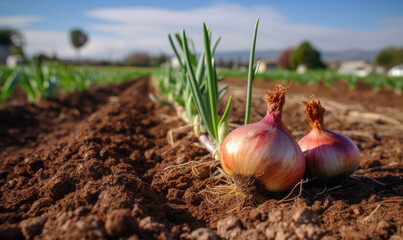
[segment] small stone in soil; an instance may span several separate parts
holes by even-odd
[[[273,226],[269,226],[271,227],[266,228],[265,234],[268,240],[269,238],[270,240],[275,238],[276,234],[276,232],[277,232],[275,227]]]
[[[191,240],[218,240],[218,238],[215,232],[214,231],[207,228],[199,228],[195,230],[188,236],[188,239]]]
[[[257,229],[248,229],[250,230],[243,231],[240,236],[239,239],[266,239],[266,238],[265,234]]]
[[[160,223],[156,222],[153,222],[150,216],[149,216],[142,219],[139,224],[140,229],[146,231],[153,232],[157,232],[162,231],[160,230],[164,228],[164,225]]]
[[[377,232],[381,237],[386,238],[389,236],[391,228],[392,228],[391,223],[390,225],[387,221],[383,220],[381,221],[377,224],[377,229],[376,227]]]
[[[286,240],[291,238],[291,237],[290,233],[286,232],[285,232],[282,230],[281,230],[277,232],[276,235],[275,240]]]
[[[301,239],[312,239],[314,240],[319,239],[325,234],[320,228],[318,225],[308,224],[303,224],[301,225],[295,229],[295,234]]]
[[[147,160],[149,160],[155,157],[155,150],[153,149],[149,149],[145,151],[144,155]]]
[[[234,239],[238,236],[239,236],[242,230],[241,226],[241,222],[234,216],[229,216],[228,218],[222,219],[217,222],[217,235],[224,239]]]
[[[143,215],[143,211],[140,207],[138,203],[135,203],[132,210],[131,215],[136,218],[137,217],[142,217]]]
[[[272,222],[277,222],[282,221],[283,215],[282,211],[280,210],[274,210],[270,212],[269,215],[269,220]]]
[[[305,208],[300,208],[299,210],[298,208],[292,218],[298,224],[304,224],[313,223],[317,224],[319,223],[319,219],[316,214],[316,213],[309,209]]]
[[[355,228],[352,226],[343,226],[340,228],[340,232],[343,239],[355,239],[359,240],[364,239],[368,239],[368,237],[361,232],[360,232]]]

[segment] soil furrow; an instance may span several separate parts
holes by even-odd
[[[254,207],[238,208],[236,200],[213,194],[210,188],[220,184],[211,176],[218,166],[182,164],[193,161],[201,163],[212,161],[207,151],[199,146],[190,126],[186,128],[184,123],[168,108],[151,102],[148,97],[148,92],[153,90],[147,78],[116,86],[97,86],[88,91],[63,96],[56,101],[44,100],[36,104],[15,105],[8,103],[0,109],[0,239],[196,239],[200,238],[245,239],[318,239],[324,236],[349,239],[385,239],[402,233],[402,146],[402,136],[396,131],[385,131],[371,123],[355,120],[348,121],[340,113],[330,110],[326,116],[325,123],[328,128],[345,132],[359,147],[362,160],[356,178],[339,179],[328,182],[328,188],[343,183],[343,187],[315,197],[324,187],[324,182],[317,180],[304,184],[302,195],[290,202],[283,203],[277,202],[289,192],[270,195],[273,199]],[[293,100],[286,103],[283,117],[286,124],[298,140],[308,128],[301,104]],[[376,93],[361,89],[358,95],[348,91],[339,101],[361,103],[369,111],[379,111],[386,101],[384,92]],[[244,100],[237,92],[244,83],[234,80],[224,80],[238,88],[229,88],[229,94],[234,96],[230,121],[234,123],[242,123]],[[333,101],[337,100],[334,88],[293,85],[289,93],[308,97],[320,88],[320,94]],[[257,94],[253,99],[254,110],[251,121],[258,121],[265,112],[264,103]],[[367,102],[368,97],[359,97],[364,93],[381,99],[372,106]],[[273,83],[259,83],[254,91],[271,88]],[[169,130],[174,132],[174,145],[169,144],[166,137]],[[401,106],[388,104],[387,108],[399,110]],[[393,95],[394,101],[402,100],[401,96]],[[372,176],[377,182],[361,175]]]

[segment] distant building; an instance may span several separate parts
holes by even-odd
[[[327,67],[327,69],[333,70],[336,71],[340,68],[340,64],[342,64],[338,61],[326,61],[325,63]]]
[[[361,60],[356,60],[358,61],[350,61],[342,62],[338,71],[339,74],[350,74],[355,75],[360,77],[364,77],[368,75],[373,72],[373,68],[372,65],[366,62]]]
[[[403,64],[399,65],[398,65],[391,68],[388,72],[388,76],[394,77],[403,76]]]
[[[24,60],[23,56],[19,55],[9,55],[6,60],[6,64],[8,68],[15,68],[20,65],[22,65]]]
[[[178,68],[180,67],[180,63],[178,59],[179,58],[173,57],[170,59],[170,64],[172,68]]]
[[[0,64],[5,64],[6,62],[7,57],[10,55],[10,51],[8,46],[0,45]]]
[[[263,72],[271,70],[275,70],[277,67],[277,62],[274,60],[263,59],[258,61],[260,61],[260,64],[257,72],[259,73],[263,73]]]
[[[300,66],[299,64],[296,70],[298,73],[302,74],[306,72],[307,70],[307,69],[306,65],[302,64]]]

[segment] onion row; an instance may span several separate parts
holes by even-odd
[[[203,24],[204,49],[197,63],[195,51],[190,48],[193,44],[192,40],[188,38],[184,29],[181,35],[175,34],[178,43],[181,47],[181,56],[177,50],[170,34],[169,39],[180,65],[179,79],[173,80],[169,78],[166,82],[173,85],[177,92],[169,91],[167,95],[183,109],[181,116],[186,122],[195,125],[194,130],[200,141],[210,153],[220,160],[221,166],[225,173],[234,180],[237,193],[254,194],[262,189],[267,191],[276,192],[288,190],[300,181],[304,175],[326,179],[354,172],[359,167],[359,151],[355,144],[348,138],[325,128],[323,124],[324,110],[319,100],[314,99],[310,102],[304,101],[306,116],[312,128],[297,144],[282,121],[282,113],[286,95],[286,88],[281,85],[275,86],[274,91],[266,91],[267,113],[263,119],[255,123],[250,123],[251,93],[252,85],[259,63],[253,67],[257,31],[259,19],[257,20],[253,37],[249,64],[246,107],[244,125],[229,132],[229,115],[232,99],[230,95],[224,114],[219,121],[217,106],[225,91],[225,87],[219,89],[217,73],[214,62],[213,54],[220,38],[219,37],[211,48],[211,31]],[[171,89],[167,86],[163,89]]]

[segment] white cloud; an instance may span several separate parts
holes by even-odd
[[[38,31],[28,30],[23,32],[26,42],[25,50],[28,55],[32,56],[39,53],[44,53],[51,56],[55,53],[58,57],[67,58],[72,58],[76,57],[76,52],[72,45],[71,46],[69,35],[65,32],[43,31]],[[106,59],[112,57],[111,54],[118,54],[121,52],[114,53],[110,51],[116,50],[125,49],[127,42],[120,39],[96,36],[89,36],[89,42],[80,49],[80,55],[84,58],[101,58]]]
[[[197,47],[202,45],[202,23],[206,22],[211,28],[216,37],[218,34],[224,36],[220,45],[220,50],[246,49],[249,47],[255,22],[258,16],[265,16],[266,21],[278,22],[283,20],[283,17],[272,9],[264,6],[258,6],[248,9],[235,4],[227,4],[223,3],[213,6],[183,11],[152,8],[106,8],[89,11],[86,15],[97,19],[110,21],[110,23],[98,24],[94,24],[90,26],[94,30],[112,33],[130,39],[134,46],[157,50],[165,50],[169,51],[169,45],[167,38],[167,33],[174,33],[185,29],[188,35],[194,39]]]
[[[18,15],[16,16],[8,16],[0,17],[0,26],[5,27],[26,27],[30,24],[34,22],[37,22],[42,20],[42,18],[37,16],[23,15]]]
[[[156,8],[104,8],[96,9],[86,12],[86,16],[99,20],[99,23],[83,26],[89,33],[89,43],[82,50],[82,57],[105,58],[112,58],[118,59],[132,51],[143,50],[153,53],[163,52],[172,53],[167,38],[167,33],[174,33],[186,29],[187,35],[195,40],[196,47],[199,51],[202,46],[202,21],[212,28],[214,40],[218,34],[223,36],[217,51],[246,50],[250,48],[252,34],[256,19],[260,17],[257,45],[257,50],[278,49],[283,49],[290,46],[295,46],[304,40],[309,40],[320,50],[333,51],[357,48],[369,50],[377,50],[389,45],[402,45],[403,33],[401,29],[403,18],[385,19],[373,30],[363,31],[355,31],[333,28],[322,27],[315,25],[290,23],[284,15],[267,6],[256,6],[248,8],[236,4],[222,3],[216,5],[183,11],[179,10],[171,10]],[[56,51],[59,57],[73,57],[75,54],[66,33],[27,31],[27,49],[30,54],[40,51]]]
[[[194,38],[197,46],[201,46],[202,36],[202,22],[204,21],[211,26],[214,34],[221,34],[223,38],[218,50],[241,50],[249,48],[253,29],[256,18],[260,17],[260,22],[258,36],[257,49],[280,49],[292,45],[296,45],[304,40],[310,40],[318,49],[330,51],[357,48],[371,50],[376,50],[388,45],[400,45],[403,34],[401,29],[403,18],[389,19],[382,21],[375,31],[352,31],[340,29],[321,27],[313,25],[288,23],[285,16],[271,8],[266,6],[256,6],[249,8],[234,4],[223,3],[203,8],[183,11],[152,8],[105,8],[89,11],[85,15],[103,20],[110,21],[110,23],[97,24],[91,25],[92,29],[116,34],[122,37],[130,39],[134,46],[150,49],[169,49],[166,34],[186,29],[188,35]]]

